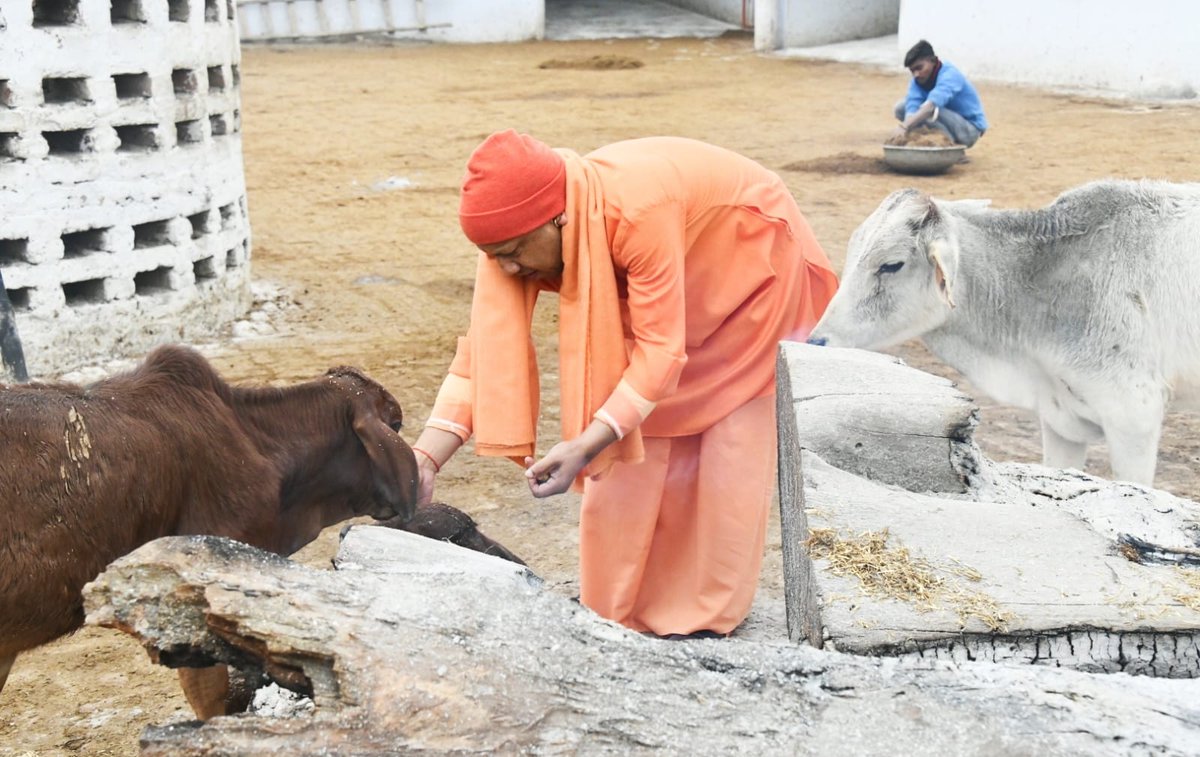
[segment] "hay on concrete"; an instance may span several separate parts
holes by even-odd
[[[1189,609],[1200,612],[1200,571],[1183,567],[1175,567],[1177,577],[1192,591],[1177,591],[1172,594],[1173,598]]]
[[[947,568],[939,568],[923,558],[915,557],[904,546],[888,547],[889,530],[865,532],[855,537],[842,537],[833,529],[810,529],[810,535],[803,545],[813,559],[827,559],[832,573],[857,577],[867,595],[889,598],[909,603],[926,612],[945,606],[954,611],[964,627],[968,618],[977,618],[993,631],[1003,630],[1011,616],[999,608],[994,599],[983,593],[965,588],[957,579],[961,577],[977,583],[983,577],[978,571],[956,560]]]
[[[1139,564],[1143,562],[1142,554],[1137,548],[1130,544],[1122,542],[1118,544],[1117,551],[1126,560]]]

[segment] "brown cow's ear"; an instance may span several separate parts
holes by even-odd
[[[370,460],[375,489],[387,503],[395,509],[397,515],[405,519],[410,518],[415,510],[418,495],[419,475],[414,453],[400,436],[379,419],[374,412],[356,411],[353,427]]]

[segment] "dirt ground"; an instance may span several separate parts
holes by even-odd
[[[1000,207],[1038,207],[1073,185],[1103,177],[1197,180],[1200,163],[1200,107],[1097,99],[993,84],[979,86],[993,128],[971,152],[971,161],[935,178],[902,177],[880,169],[881,143],[890,130],[890,110],[905,88],[905,72],[759,56],[745,34],[710,40],[644,40],[469,46],[333,47],[243,50],[242,113],[255,277],[284,288],[298,305],[277,325],[277,336],[222,343],[208,352],[230,380],[284,383],[308,379],[339,363],[359,364],[390,388],[407,410],[407,438],[415,439],[468,315],[474,257],[456,225],[457,184],[469,151],[491,131],[511,126],[581,152],[618,139],[655,134],[685,135],[730,147],[782,173],[839,270],[851,231],[894,189],[914,185],[945,198],[990,198]],[[152,665],[136,643],[113,630],[89,629],[19,658],[0,700],[0,755],[133,755],[142,727],[189,715],[172,672]],[[518,553],[562,594],[574,594],[578,501],[570,496],[535,502],[512,464],[460,454],[440,476],[437,497],[472,513],[486,532]],[[1158,485],[1183,496],[1200,497],[1200,443],[1195,416],[1172,415],[1164,433]],[[1039,460],[1038,427],[1029,413],[992,405],[979,396],[983,409],[978,441],[994,459]],[[772,527],[759,601],[743,636],[783,638],[782,580],[777,518]],[[538,68],[543,62],[581,60],[595,56],[637,60],[641,67]],[[310,565],[325,566],[336,548],[336,528],[299,554]],[[957,378],[915,343],[898,350],[911,364]],[[543,308],[541,346],[550,361],[552,308]],[[546,406],[545,447],[555,439],[556,404]],[[1090,470],[1106,474],[1105,454],[1094,451]]]

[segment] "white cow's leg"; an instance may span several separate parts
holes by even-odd
[[[1109,443],[1109,456],[1112,466],[1112,477],[1119,481],[1131,481],[1149,486],[1154,482],[1154,468],[1158,462],[1158,439],[1163,430],[1163,415],[1166,409],[1166,391],[1154,381],[1139,377],[1132,377],[1128,380],[1119,380],[1127,377],[1117,377],[1107,390],[1095,392],[1089,397],[1091,406],[1099,418],[1105,441]]]
[[[1161,415],[1160,413],[1153,427],[1147,425],[1137,426],[1105,427],[1105,433],[1110,452],[1110,460],[1115,479],[1148,485],[1153,485],[1161,430]]]
[[[1070,468],[1082,471],[1086,462],[1087,442],[1078,442],[1065,438],[1052,428],[1043,418],[1041,424],[1043,451],[1043,464],[1049,467],[1060,468]]]

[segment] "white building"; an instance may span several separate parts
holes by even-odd
[[[1200,88],[1200,9],[1198,0],[1146,0],[1141,4],[1110,0],[1006,0],[995,2],[952,0],[237,0],[241,11],[241,34],[247,40],[385,33],[397,37],[459,43],[498,42],[542,39],[556,14],[569,13],[572,18],[661,13],[667,3],[740,28],[752,29],[759,49],[768,51],[895,35],[895,64],[899,70],[905,50],[923,37],[972,76],[1039,85],[1100,89],[1151,97],[1195,97]]]

